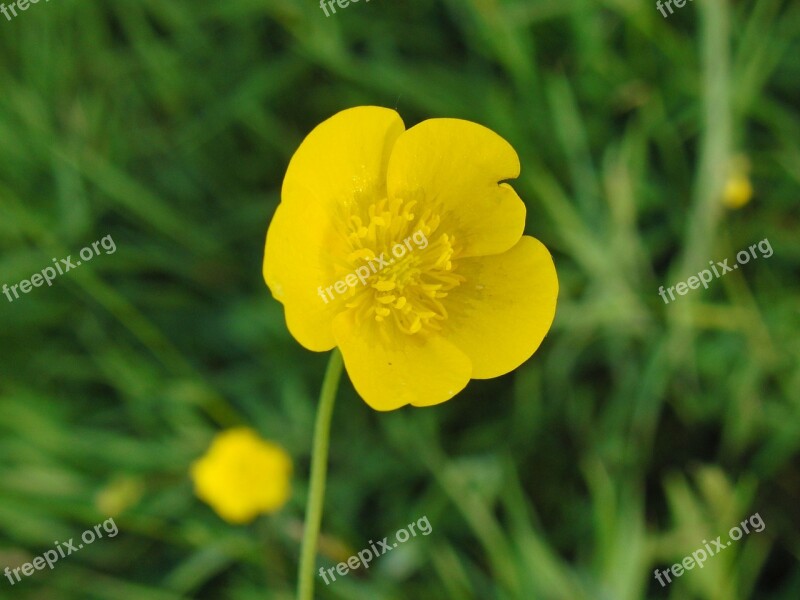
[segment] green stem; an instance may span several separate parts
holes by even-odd
[[[339,349],[334,349],[330,357],[321,389],[315,425],[310,480],[298,577],[298,600],[313,600],[313,592],[315,580],[315,560],[323,509],[326,480],[331,421],[338,383],[342,372],[343,362]]]

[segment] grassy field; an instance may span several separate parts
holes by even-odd
[[[302,139],[316,124],[348,106],[379,105],[397,109],[408,127],[431,117],[455,117],[480,122],[506,138],[519,153],[523,173],[513,186],[528,205],[526,229],[553,252],[561,291],[554,326],[534,357],[508,376],[471,383],[457,398],[435,407],[378,413],[366,406],[344,376],[335,409],[319,566],[331,567],[378,539],[426,516],[432,530],[328,586],[318,580],[316,597],[325,600],[634,600],[648,598],[793,600],[800,597],[800,123],[800,5],[790,0],[695,0],[665,19],[650,0],[376,0],[352,4],[327,17],[315,0],[81,2],[54,0],[0,19],[0,284],[13,285],[110,235],[115,247],[11,301],[0,295],[0,570],[19,566],[111,518],[119,530],[13,585],[0,576],[0,599],[293,599],[306,496],[314,414],[327,356],[306,351],[288,334],[281,305],[272,298],[261,276],[265,232],[276,208],[285,167]],[[188,468],[220,430],[243,423],[286,448],[294,463],[293,495],[283,510],[244,526],[228,525],[194,495]],[[665,586],[654,577],[757,512],[765,525]],[[766,239],[772,251],[665,305],[658,287],[669,287]],[[736,211],[723,205],[726,187],[751,183],[753,198]]]

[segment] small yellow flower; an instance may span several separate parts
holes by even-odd
[[[281,202],[267,232],[263,277],[275,298],[283,304],[289,331],[303,346],[317,352],[339,347],[354,387],[369,405],[378,410],[391,410],[407,404],[426,406],[446,401],[465,387],[470,379],[494,378],[515,369],[535,352],[553,322],[558,290],[557,274],[548,250],[536,239],[523,235],[526,207],[506,180],[518,177],[521,168],[516,152],[503,138],[479,124],[457,119],[429,119],[407,130],[396,111],[378,107],[356,107],[339,113],[320,124],[304,140],[292,158],[283,183]]]
[[[742,207],[749,202],[753,194],[753,189],[750,181],[747,175],[737,174],[730,177],[726,183],[723,194],[723,202],[726,207],[730,209],[737,209]]]
[[[753,188],[748,175],[750,167],[749,162],[745,156],[738,156],[732,160],[728,178],[724,187],[722,201],[726,207],[733,210],[738,209],[748,204],[752,197],[753,193]]]
[[[239,524],[251,522],[258,514],[276,512],[289,500],[292,465],[289,455],[279,446],[264,440],[253,430],[243,427],[221,432],[216,436],[206,454],[193,463],[190,473],[194,483],[197,496],[212,507],[220,517],[231,523]]]

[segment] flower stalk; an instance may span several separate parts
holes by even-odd
[[[298,575],[298,591],[297,600],[313,600],[315,561],[323,510],[327,471],[330,435],[330,428],[338,385],[342,371],[343,363],[342,355],[338,348],[334,348],[331,354],[322,385],[315,424],[309,489],[306,508],[305,521]]]

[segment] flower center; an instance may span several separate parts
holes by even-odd
[[[346,306],[355,311],[357,323],[370,318],[389,327],[393,326],[407,334],[415,334],[424,330],[439,330],[441,321],[447,319],[447,312],[442,302],[451,290],[466,280],[456,273],[455,258],[461,250],[452,234],[439,232],[440,218],[430,208],[420,212],[414,210],[418,202],[385,198],[368,206],[367,210],[351,204],[347,215],[343,215],[347,232],[346,241],[349,248],[346,264],[339,265],[337,270],[356,274],[363,284],[349,289]]]

